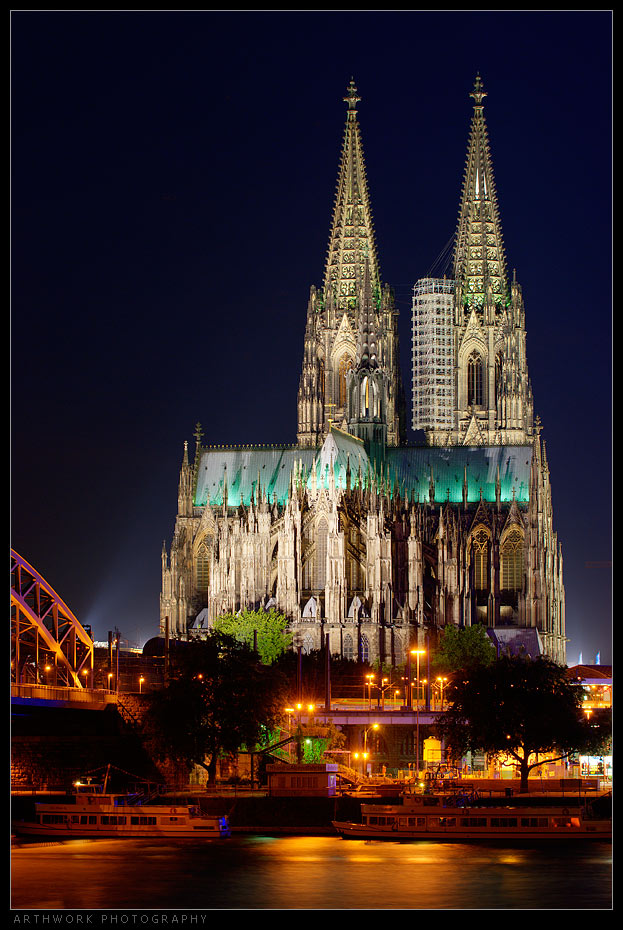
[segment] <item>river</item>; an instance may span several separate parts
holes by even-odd
[[[11,848],[12,910],[91,911],[101,923],[117,911],[150,911],[154,923],[158,912],[251,909],[413,909],[417,910],[512,909],[611,909],[612,888],[612,844],[596,842],[550,846],[545,844],[529,846],[478,843],[402,842],[346,840],[332,836],[291,836],[235,835],[230,839],[201,842],[190,840],[107,839],[25,844]]]

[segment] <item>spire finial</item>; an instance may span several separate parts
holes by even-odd
[[[477,73],[475,81],[474,88],[470,94],[470,96],[474,98],[475,102],[475,105],[481,107],[484,97],[487,96],[486,92],[484,90],[481,79],[479,73]]]
[[[358,94],[356,86],[353,78],[351,78],[347,94],[343,99],[348,103],[348,110],[356,113],[357,109],[357,103],[361,101],[361,99]]]

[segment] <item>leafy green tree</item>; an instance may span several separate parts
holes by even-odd
[[[496,658],[496,650],[482,625],[477,624],[460,629],[453,626],[449,626],[443,629],[432,662],[435,672],[448,673],[467,671],[480,666],[491,666]]]
[[[485,752],[494,757],[511,760],[519,767],[522,793],[528,790],[528,777],[531,770],[543,763],[542,755],[547,754],[557,761],[575,752],[598,753],[607,743],[609,735],[607,724],[589,721],[583,711],[581,690],[571,683],[564,668],[545,658],[534,660],[522,657],[501,657],[488,666],[476,666],[464,675],[456,674],[448,687],[449,709],[440,721],[438,732],[445,742],[447,751],[452,758],[459,759],[468,751]]]
[[[144,721],[144,735],[156,758],[167,759],[188,765],[197,764],[207,771],[209,784],[215,784],[218,757],[224,753],[234,753],[243,747],[251,748],[262,742],[283,714],[285,682],[279,670],[262,664],[255,653],[246,644],[219,632],[212,632],[206,639],[191,642],[176,650],[168,681],[161,691],[153,693]]]
[[[268,665],[273,663],[290,648],[293,640],[292,634],[287,631],[288,622],[286,617],[273,609],[266,611],[262,609],[258,611],[243,610],[236,614],[225,614],[217,618],[214,622],[213,629],[217,632],[223,633],[231,636],[253,648],[256,641],[261,662]]]

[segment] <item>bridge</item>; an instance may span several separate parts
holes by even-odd
[[[52,587],[28,562],[12,549],[10,557],[11,569],[11,687],[29,686],[58,687],[79,691],[85,690],[92,681],[94,662],[94,650],[92,638]]]
[[[383,726],[423,726],[435,724],[441,715],[441,711],[415,707],[404,708],[356,706],[356,702],[344,701],[336,698],[328,708],[324,705],[319,705],[310,710],[306,707],[300,711],[296,710],[292,712],[293,723],[309,724],[314,723],[322,725],[332,723],[338,726],[371,726],[377,723]]]
[[[14,704],[44,703],[50,706],[77,706],[99,708],[118,701],[119,695],[114,691],[93,688],[94,646],[91,636],[48,582],[16,550],[11,550],[11,640],[12,644],[11,697]],[[333,724],[341,726],[369,727],[377,723],[384,726],[414,726],[435,724],[440,711],[423,706],[406,708],[389,701],[379,705],[364,699],[333,699],[329,704],[316,704],[311,711],[307,703],[299,710],[293,708],[291,714],[295,723]]]

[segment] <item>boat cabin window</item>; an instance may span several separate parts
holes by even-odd
[[[491,817],[491,827],[517,827],[517,817]]]
[[[428,825],[431,827],[456,827],[456,817],[429,817],[428,820]]]
[[[563,828],[580,827],[579,818],[564,815],[566,816],[556,816],[551,818],[551,825],[555,828],[563,827]]]
[[[521,827],[547,827],[549,823],[548,817],[521,817],[520,822]]]

